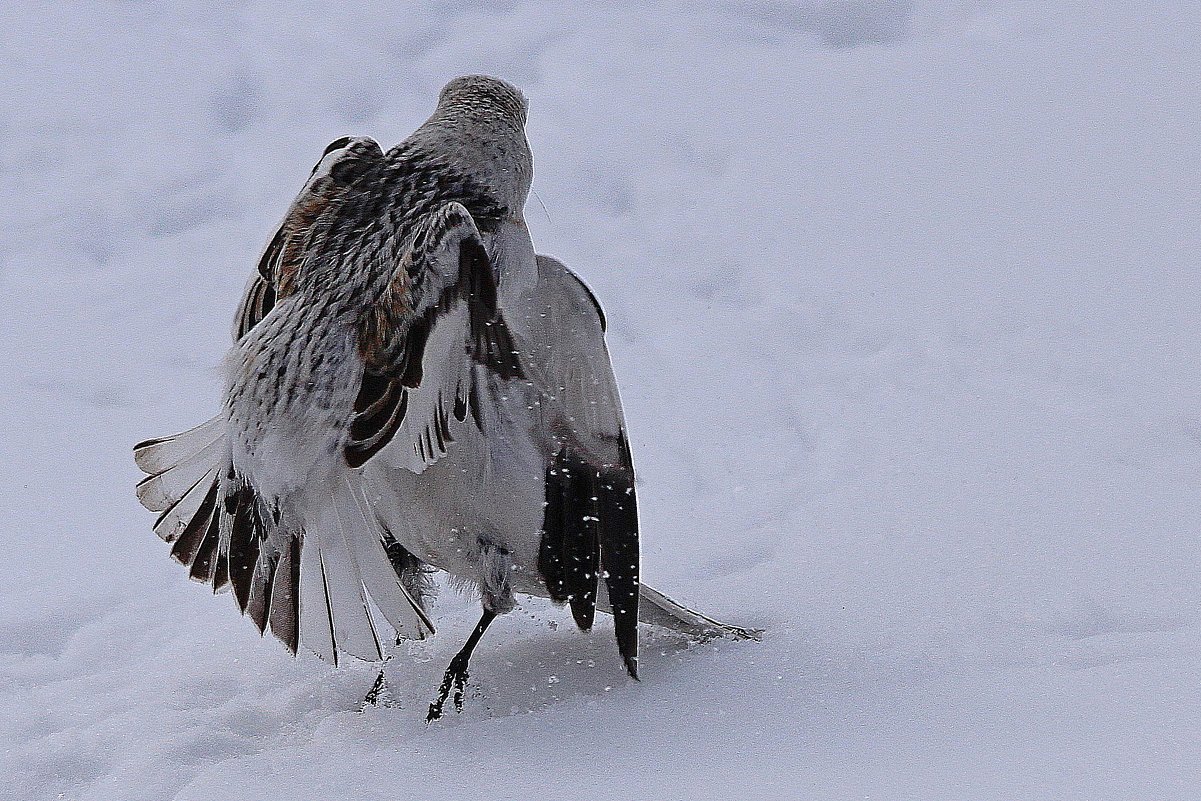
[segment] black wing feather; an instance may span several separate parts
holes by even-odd
[[[564,446],[547,469],[545,480],[545,511],[538,566],[553,601],[570,604],[574,620],[582,631],[591,629],[594,620],[600,561],[600,549],[596,495],[599,476],[597,470]]]
[[[567,446],[561,449],[547,470],[545,480],[546,501],[538,567],[551,598],[558,603],[570,603],[574,619],[580,628],[588,631],[594,619],[599,574],[603,575],[613,615],[619,652],[631,677],[638,678],[638,617],[640,593],[640,562],[637,506],[632,459],[623,434],[620,442],[621,464],[597,469]]]
[[[602,563],[609,599],[615,622],[615,632],[620,653],[632,678],[638,679],[638,640],[637,629],[640,592],[640,560],[636,495],[630,450],[623,434],[620,444],[623,465],[602,471],[598,484],[597,500]]]

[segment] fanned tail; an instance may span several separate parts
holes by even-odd
[[[336,663],[339,650],[368,661],[383,659],[383,651],[369,600],[401,637],[422,639],[435,631],[426,613],[401,584],[387,553],[383,530],[364,506],[348,479],[344,478],[323,499],[318,516],[305,522],[305,546],[302,550],[301,585],[301,641],[322,658]]]
[[[269,629],[294,654],[302,643],[322,658],[337,665],[339,651],[370,661],[383,658],[381,640],[373,620],[371,603],[403,638],[423,638],[434,631],[427,614],[401,584],[386,549],[386,533],[347,479],[321,496],[317,514],[279,515],[233,467],[224,418],[219,416],[187,432],[135,445],[135,462],[149,476],[137,485],[138,498],[147,508],[161,513],[153,526],[156,533],[172,546],[171,556],[187,568],[192,579],[211,585],[215,592],[229,588],[240,611],[248,615],[262,634]]]
[[[134,447],[135,462],[148,476],[137,485],[137,494],[140,502],[151,511],[163,512],[188,495],[218,462],[225,449],[225,421],[221,415],[189,430],[169,437],[144,441]]]

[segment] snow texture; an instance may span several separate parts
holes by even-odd
[[[1201,127],[1201,11],[1195,3],[948,0],[711,0],[594,4],[542,2],[323,4],[66,2],[0,5],[0,405],[5,419],[0,445],[0,797],[26,800],[485,799],[1197,799],[1201,794]],[[768,630],[764,642],[691,644],[664,632],[645,636],[642,683],[624,679],[607,623],[582,636],[562,610],[531,602],[495,623],[475,655],[468,709],[427,728],[423,716],[445,666],[477,618],[476,602],[443,591],[434,640],[400,649],[388,669],[396,706],[355,712],[375,667],[292,658],[171,562],[134,497],[133,442],[198,424],[215,412],[228,325],[259,250],[328,141],[350,134],[396,143],[426,117],[447,78],[477,70],[511,79],[528,93],[538,198],[526,211],[538,247],[577,269],[603,299],[640,477],[646,580],[715,617]]]

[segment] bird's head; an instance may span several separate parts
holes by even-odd
[[[505,81],[484,75],[468,75],[453,79],[441,90],[437,106],[433,114],[412,137],[428,150],[449,159],[495,193],[497,199],[515,215],[521,214],[533,177],[532,158],[524,130],[529,105],[519,90]]]
[[[498,122],[507,124],[518,130],[523,130],[528,115],[528,102],[518,89],[505,81],[485,75],[468,75],[455,78],[445,85],[439,94],[438,111],[463,116],[478,116],[491,118]]]

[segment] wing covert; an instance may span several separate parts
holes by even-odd
[[[348,465],[359,468],[390,444],[397,463],[419,473],[446,453],[447,445],[454,441],[450,417],[462,422],[473,407],[472,398],[477,397],[477,370],[487,371],[506,380],[522,379],[525,375],[511,331],[498,308],[495,274],[476,224],[464,205],[452,200],[417,223],[391,282],[359,327],[359,352],[365,367],[344,452]]]
[[[378,142],[366,137],[343,137],[328,145],[262,254],[235,316],[234,340],[238,341],[267,315],[278,301],[293,292],[309,236],[321,218],[331,209],[367,168],[384,158]]]

